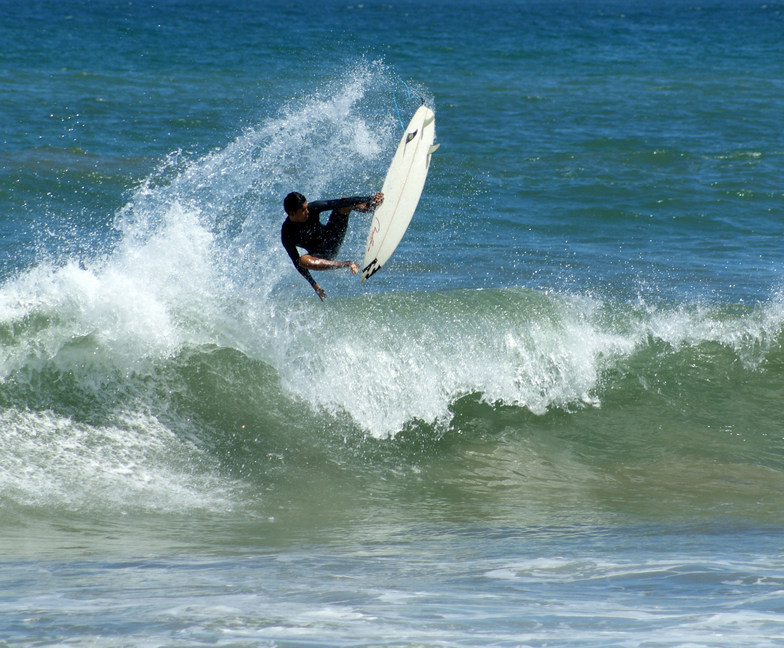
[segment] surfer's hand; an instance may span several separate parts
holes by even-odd
[[[359,271],[357,264],[355,262],[351,261],[348,266],[352,274],[356,275]]]
[[[383,193],[379,192],[371,198],[369,202],[360,204],[355,207],[355,210],[363,213],[372,212],[376,207],[382,203],[384,198]]]
[[[326,296],[326,294],[324,290],[317,284],[316,283],[313,287],[320,300],[323,301]]]

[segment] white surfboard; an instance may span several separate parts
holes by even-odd
[[[363,282],[378,271],[390,257],[400,242],[412,218],[420,198],[425,182],[432,154],[440,145],[433,145],[435,132],[435,120],[433,111],[423,105],[418,108],[407,127],[394,155],[381,190],[384,195],[383,203],[376,209],[369,230],[365,254],[361,273]]]

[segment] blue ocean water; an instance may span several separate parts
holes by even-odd
[[[253,2],[249,0],[1,1],[0,55],[0,646],[774,646],[784,641],[784,331],[784,130],[784,3],[752,0],[558,0]],[[281,248],[282,197],[296,189],[313,200],[378,191],[404,123],[423,99],[436,113],[437,150],[415,219],[391,261],[367,283],[341,270],[318,276],[329,297],[321,303]],[[361,262],[369,216],[354,213],[341,256]]]

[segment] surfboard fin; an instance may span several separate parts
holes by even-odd
[[[428,154],[431,155],[440,147],[440,143],[438,143],[433,145],[432,145],[429,147]]]

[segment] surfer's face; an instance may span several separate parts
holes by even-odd
[[[294,222],[299,222],[297,223],[305,222],[307,219],[309,214],[308,207],[308,203],[305,201],[299,209],[291,213],[288,217]]]

